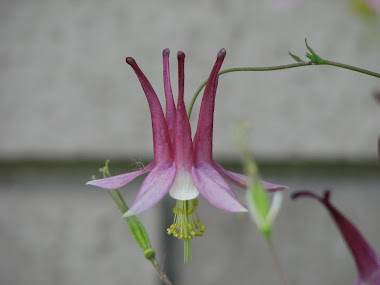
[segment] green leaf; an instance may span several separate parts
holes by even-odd
[[[297,62],[301,63],[304,62],[300,59],[301,58],[297,56],[289,52],[288,52],[291,57]]]
[[[145,228],[138,218],[136,216],[126,217],[125,219],[128,225],[130,231],[136,242],[139,246],[144,252],[150,249],[154,252],[151,248],[150,240]],[[120,210],[123,214],[128,211],[128,207],[119,190],[117,189],[106,190],[113,199],[118,206]],[[103,178],[107,178],[111,176],[109,169],[109,160],[107,160],[104,166],[98,170],[103,174]],[[144,254],[148,259],[155,255],[149,251],[149,254]]]
[[[306,53],[306,57],[310,59],[311,61],[316,62],[316,58],[312,55],[308,53]]]
[[[133,217],[127,217],[126,220],[128,224],[130,231],[136,242],[140,247],[142,249],[145,251],[146,249],[150,248],[150,241],[144,226],[142,224],[136,216],[131,216]]]
[[[312,48],[308,45],[307,40],[305,37],[305,43],[308,50],[309,50],[311,54],[307,53],[306,52],[306,57],[307,57],[312,61],[315,63],[323,64],[324,62],[324,60],[315,53]]]
[[[262,186],[257,177],[255,179],[251,179],[249,186],[247,198],[250,212],[260,232],[266,239],[270,239],[272,231],[272,224],[270,219],[268,219],[268,215],[270,211],[270,204],[266,190]]]
[[[253,179],[255,180],[250,184],[249,189],[251,196],[252,201],[250,201],[254,206],[256,208],[257,212],[260,216],[260,217],[263,221],[266,220],[269,210],[269,206],[267,194],[265,188],[264,190],[257,179]]]

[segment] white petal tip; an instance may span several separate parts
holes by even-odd
[[[234,212],[239,213],[244,213],[249,211],[244,207],[242,205],[242,207],[238,209],[234,209],[233,213]]]
[[[179,192],[169,192],[169,194],[173,199],[180,200],[192,200],[198,197],[199,196],[199,192],[197,193],[181,192],[177,191]]]
[[[199,195],[199,191],[198,190],[194,184],[191,174],[188,172],[178,172],[172,185],[169,191],[169,195],[173,198],[177,200],[190,200],[194,199]]]
[[[132,214],[127,211],[127,212],[123,214],[121,218],[127,218],[131,216],[133,216],[133,214]]]

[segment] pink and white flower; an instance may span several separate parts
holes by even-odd
[[[213,206],[226,212],[246,212],[245,208],[238,199],[234,191],[225,180],[226,179],[240,187],[247,188],[248,178],[244,175],[231,172],[225,169],[213,160],[212,150],[213,144],[213,121],[215,98],[218,82],[218,74],[226,54],[224,49],[220,50],[204,91],[196,133],[192,140],[190,123],[186,113],[186,108],[184,102],[184,64],[185,56],[183,52],[178,52],[178,83],[179,88],[177,106],[175,106],[171,86],[169,68],[169,49],[164,49],[163,54],[163,77],[166,102],[166,112],[165,116],[155,91],[133,58],[129,57],[125,60],[133,69],[139,80],[146,96],[150,109],[153,133],[154,160],[143,169],[103,179],[89,181],[87,184],[109,189],[114,189],[122,187],[141,175],[149,172],[141,186],[134,201],[124,217],[140,214],[160,201],[167,193],[179,202],[176,207],[178,214],[193,212],[197,204],[196,198],[199,194]],[[285,189],[286,187],[265,182],[261,182],[268,191],[276,191]],[[187,230],[176,229],[173,234],[186,235]],[[200,221],[196,219],[193,225],[201,229]],[[190,219],[189,215],[186,219]]]

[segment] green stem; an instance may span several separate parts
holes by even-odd
[[[123,214],[124,213],[129,209],[120,193],[118,189],[113,189],[108,191],[107,191],[114,200]]]
[[[151,246],[145,230],[141,230],[142,225],[140,225],[141,222],[134,216],[125,219],[130,229],[135,229],[130,232],[135,235],[136,235],[138,243],[142,249],[150,248]],[[113,190],[108,190],[108,192],[118,206],[122,213],[125,213],[129,209],[124,200],[121,194],[118,189],[111,189]]]
[[[281,65],[277,66],[265,67],[246,67],[234,68],[223,70],[218,73],[219,76],[227,73],[241,71],[270,71],[288,69],[299,67],[315,65],[326,65],[333,66],[350,70],[354,71],[375,77],[380,78],[380,73],[378,73],[364,69],[353,66],[335,62],[326,60],[323,60],[323,62],[307,61],[309,62],[301,62],[293,64]],[[207,83],[206,79],[196,91],[193,97],[188,110],[188,117],[190,118],[194,104],[198,96],[201,91]]]
[[[368,75],[375,77],[380,78],[380,74],[375,72],[364,69],[349,65],[336,62],[325,60],[324,59],[324,64],[315,64],[318,65],[328,65],[342,68],[354,71]]]
[[[275,268],[283,285],[288,285],[288,283],[286,279],[285,274],[281,265],[281,263],[278,256],[271,239],[266,239],[267,241],[268,246],[270,250],[271,255],[274,263]]]
[[[125,201],[122,196],[118,189],[113,189],[107,191],[116,203],[123,214],[124,213],[129,209],[125,202]],[[167,285],[172,285],[172,283],[169,279],[168,277],[159,265],[156,259],[152,256],[149,260],[152,264],[160,276],[162,281]],[[139,223],[134,216],[131,217],[127,218],[126,219],[127,223],[130,224],[134,224],[136,227]],[[145,248],[150,248],[150,244],[145,244],[147,245],[144,245]],[[138,231],[137,230],[137,234],[141,235],[145,234]],[[140,240],[147,240],[144,238],[140,238]]]
[[[151,262],[159,274],[163,282],[167,285],[173,285],[173,284],[169,279],[167,275],[162,270],[158,264],[157,260],[155,258],[153,258],[149,260],[151,261]]]
[[[160,276],[162,281],[167,285],[173,285],[165,273],[161,268],[156,260],[154,251],[151,247],[150,243],[149,238],[143,226],[136,216],[135,216],[125,218],[125,219],[130,229],[131,233],[134,237],[139,246],[144,250],[144,254],[146,258],[150,261]],[[126,203],[119,190],[117,189],[111,189],[107,191],[115,202],[119,208],[122,213],[127,212],[129,208]],[[111,176],[108,166],[109,161],[107,161],[104,167],[99,170],[103,173],[103,177],[106,178]]]

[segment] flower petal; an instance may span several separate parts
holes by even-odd
[[[172,144],[173,144],[174,140],[175,120],[176,112],[171,85],[170,77],[169,60],[170,50],[166,48],[163,52],[163,77],[164,87],[166,102],[166,121],[168,129]]]
[[[330,195],[330,191],[326,190],[323,197],[319,197],[311,192],[305,191],[301,191],[293,194],[292,198],[295,199],[299,197],[310,197],[316,199],[324,205],[334,220],[347,244],[355,260],[359,273],[358,285],[378,285],[380,280],[380,259],[356,227],[329,202]]]
[[[193,161],[193,150],[191,134],[191,128],[189,120],[187,116],[186,110],[184,102],[184,64],[185,54],[182,52],[178,52],[178,77],[179,81],[178,86],[178,91],[177,110],[176,115],[175,138],[175,160],[178,170],[186,172],[190,172]]]
[[[192,168],[192,174],[194,182],[200,193],[210,204],[216,208],[229,212],[246,212],[247,210],[242,206],[233,190],[231,188],[225,181],[219,173],[210,165],[204,162],[197,162]]]
[[[244,189],[247,189],[248,182],[248,178],[247,176],[242,174],[236,173],[226,170],[219,164],[215,161],[213,161],[213,165],[216,170],[225,178],[232,182],[234,184]],[[260,181],[263,187],[270,192],[274,192],[282,190],[289,189],[288,187],[281,185],[273,184],[268,182],[262,181]]]
[[[173,183],[176,171],[175,163],[171,161],[166,161],[155,164],[157,165],[154,168],[145,179],[139,190],[135,200],[132,204],[128,211],[122,216],[125,217],[136,215],[141,213],[151,207],[162,199],[168,192]]]
[[[200,109],[197,130],[195,135],[193,144],[194,148],[194,155],[195,161],[204,161],[212,165],[212,154],[213,132],[213,118],[214,114],[215,98],[218,80],[218,73],[220,69],[224,59],[226,55],[226,51],[223,49],[217,54],[217,59],[215,63],[212,71],[209,77],[204,93]]]
[[[289,189],[289,187],[281,185],[273,184],[272,183],[261,180],[260,182],[265,189],[269,192],[273,192]]]
[[[117,189],[127,184],[133,180],[137,177],[150,171],[154,168],[155,164],[154,160],[144,168],[144,169],[127,173],[110,177],[109,178],[93,180],[87,182],[86,185],[91,185],[100,187],[106,189]]]
[[[198,190],[194,184],[191,172],[189,172],[182,170],[178,170],[178,167],[177,169],[176,176],[172,185],[169,191],[169,195],[173,198],[177,200],[190,200],[194,199],[199,195],[199,191]]]
[[[126,62],[132,67],[136,74],[140,82],[146,96],[149,106],[151,115],[153,134],[154,153],[155,161],[158,162],[169,160],[172,160],[172,156],[173,152],[170,138],[167,126],[160,103],[156,94],[153,88],[145,76],[142,72],[133,58],[127,56]]]

